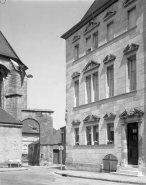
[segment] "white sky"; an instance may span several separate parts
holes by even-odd
[[[28,67],[27,74],[32,74],[33,78],[28,80],[28,108],[50,109],[54,111],[54,115],[53,122],[54,128],[58,129],[65,125],[65,107],[66,102],[65,97],[65,41],[59,37],[66,32],[78,22],[79,22],[93,2],[95,0],[30,0],[6,0],[7,1],[3,4],[0,3],[0,29],[12,47],[24,64]],[[0,0],[2,3],[4,0]]]

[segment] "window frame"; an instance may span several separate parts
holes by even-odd
[[[79,87],[80,89],[79,84],[79,79],[75,79],[77,80],[74,80],[74,106],[77,107],[79,106]],[[78,83],[78,87],[77,89],[77,85]]]
[[[99,46],[99,32],[97,31],[93,33],[93,48],[94,50],[98,48]]]
[[[114,64],[110,64],[112,65],[107,66],[107,83],[108,93],[107,91],[108,98],[115,96],[114,95]],[[113,70],[113,76],[111,79],[111,73],[109,73],[112,68]],[[111,80],[113,80],[113,84],[112,86]]]
[[[127,92],[131,92],[137,90],[137,70],[136,63],[137,65],[136,60],[136,55],[133,56],[127,59],[127,64],[128,78],[129,84],[128,82],[128,87],[129,91]],[[133,79],[132,74],[133,71],[135,72],[135,76],[134,77],[136,81],[135,82],[135,89],[132,88],[133,84],[132,86],[133,82]],[[135,70],[131,70],[133,68],[131,67],[132,65],[133,60],[135,63]]]
[[[115,140],[115,136],[114,135],[115,135],[114,126],[114,122],[109,122],[111,123],[107,123],[107,144],[114,144]],[[112,130],[113,133],[113,138],[111,137],[110,128],[113,127],[113,132]]]
[[[75,146],[79,145],[79,140],[80,136],[79,131],[79,127],[75,127],[77,128],[74,128],[74,134]],[[78,132],[78,136],[77,134]]]
[[[74,60],[78,60],[79,58],[79,43],[75,45],[74,46]]]
[[[107,28],[107,41],[110,41],[114,39],[114,21],[113,20],[109,22],[108,21]],[[113,36],[110,40],[109,35],[109,26],[112,25],[113,25]]]
[[[136,6],[131,7],[130,10],[129,8],[127,12],[128,26],[128,30],[129,30],[135,27],[136,25]],[[131,11],[132,12],[134,10],[135,10],[135,25],[131,27],[130,28],[130,23],[129,19],[130,15],[129,17]]]

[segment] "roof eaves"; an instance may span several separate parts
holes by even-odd
[[[6,41],[8,45],[16,57],[15,59],[18,59],[19,62],[24,65],[27,70],[29,68],[24,64],[23,63],[16,53],[15,52],[11,46],[8,41],[5,37],[1,31],[0,30],[1,34]],[[6,56],[12,58],[14,57],[8,56]]]
[[[93,17],[91,13],[85,20],[82,20],[79,22],[69,30],[61,36],[61,38],[66,39],[81,28],[82,27],[91,20],[93,19]],[[97,10],[96,8],[94,12],[96,13],[93,15],[97,16],[98,15],[110,6],[117,1],[119,0],[110,0],[104,4],[102,5],[104,6],[98,7],[97,6]]]

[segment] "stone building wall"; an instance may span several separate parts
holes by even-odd
[[[146,2],[142,0],[133,2],[128,7],[123,7],[124,0],[116,2],[97,16],[97,22],[101,23],[86,34],[83,34],[88,25],[88,23],[66,39],[66,104],[68,113],[68,117],[66,126],[67,148],[66,165],[70,168],[84,169],[89,170],[98,171],[104,157],[108,154],[112,154],[117,157],[118,161],[122,163],[126,161],[125,150],[122,146],[122,120],[118,117],[126,110],[137,108],[145,112],[145,92],[146,94],[145,85],[145,49],[146,51],[145,44],[146,14],[145,10],[146,6]],[[99,100],[88,104],[86,102],[86,94],[85,77],[92,73],[91,71],[84,75],[83,70],[87,63],[92,60],[98,62],[100,65],[98,69],[94,69],[92,72],[98,71],[99,77]],[[99,145],[86,146],[86,127],[92,124],[85,124],[83,121],[87,116],[92,114],[100,117],[99,126]],[[133,55],[136,55],[137,79],[137,90],[130,92],[127,91],[127,58]],[[111,54],[117,57],[112,63],[114,64],[114,96],[110,98],[107,98],[107,89],[106,85],[107,81],[106,76],[107,65],[105,65],[103,61],[106,56]],[[145,151],[146,147],[146,138],[144,133],[146,132],[145,113],[140,124],[139,131],[141,142],[139,139],[139,145],[142,145],[142,149],[139,149],[139,160],[141,160],[140,164],[145,170],[146,166],[146,155]],[[114,122],[114,131],[115,143],[112,145],[107,145],[107,124],[104,118],[103,118],[108,112],[116,115]],[[90,34],[91,36],[98,30],[98,48],[86,54],[86,39]],[[80,73],[79,79],[79,106],[75,108],[74,101],[74,81],[71,76],[76,71]],[[136,26],[130,30],[128,27],[128,11],[136,5]],[[112,21],[114,21],[114,39],[107,41],[107,25]],[[139,46],[137,50],[130,53],[127,57],[123,52],[127,45],[133,43]],[[79,127],[79,146],[75,146],[75,135],[74,131],[76,127]],[[79,43],[79,59],[74,61],[74,46]],[[111,11],[116,11],[116,14],[106,21],[103,20],[106,13]],[[80,126],[72,126],[72,120],[80,120]],[[72,42],[76,35],[81,36],[76,42]],[[92,125],[98,124],[95,121]],[[94,20],[96,20],[95,16]]]
[[[53,155],[52,157],[53,151],[52,145],[53,129],[53,120],[52,115],[53,111],[45,110],[29,109],[25,109],[27,110],[22,110],[22,121],[28,118],[34,119],[35,120],[39,123],[40,129],[39,146],[40,144],[40,165],[48,165],[53,163]]]

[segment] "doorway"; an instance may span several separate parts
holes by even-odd
[[[128,138],[127,136],[128,140],[127,144],[128,150],[128,164],[131,165],[138,165],[138,123],[129,123],[128,125],[127,134]]]

